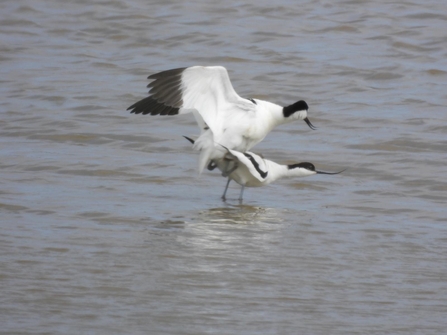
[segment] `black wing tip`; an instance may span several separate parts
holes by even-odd
[[[147,79],[151,80],[158,79],[166,77],[175,76],[179,75],[188,67],[178,67],[180,68],[176,68],[162,71],[148,76]]]
[[[148,115],[146,114],[155,115],[175,115],[179,114],[180,108],[166,105],[157,101],[151,96],[149,96],[135,103],[126,109],[131,111],[129,113]]]
[[[149,92],[151,95],[139,101],[127,108],[132,113],[136,114],[167,115],[174,115],[179,114],[179,110],[182,105],[181,78],[183,71],[188,67],[180,67],[159,72],[148,76],[148,79],[153,80],[153,81],[147,85],[151,88]]]
[[[125,110],[129,111],[130,109],[130,113],[134,113],[135,104],[132,105]]]

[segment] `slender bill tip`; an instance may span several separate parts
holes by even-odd
[[[315,170],[316,173],[319,174],[323,174],[332,175],[339,174],[345,171],[347,169],[344,169],[338,172],[327,172]]]
[[[307,117],[305,118],[304,119],[304,120],[307,124],[312,130],[314,130],[318,129],[314,126],[313,125]]]

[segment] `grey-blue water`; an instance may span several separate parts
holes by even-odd
[[[446,178],[447,140],[447,13],[444,1],[260,1],[249,3],[238,1],[65,1],[43,0],[37,2],[4,0],[0,4],[0,334],[445,334],[447,327],[447,182]],[[230,186],[227,203],[220,200],[226,180],[213,170],[197,177],[197,154],[181,136],[199,134],[193,116],[165,117],[130,115],[125,108],[147,95],[147,75],[163,70],[190,65],[225,65],[235,88],[241,96],[265,99],[285,106],[302,98],[310,104],[309,117],[318,130],[312,131],[301,121],[278,127],[252,150],[280,163],[311,161],[321,170],[332,171],[349,168],[340,175],[283,180],[263,188],[246,188],[243,205],[238,203],[239,186]]]

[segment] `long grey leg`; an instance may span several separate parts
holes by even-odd
[[[246,185],[242,185],[241,191],[240,194],[239,201],[242,202],[243,198],[243,194],[245,186]]]
[[[223,201],[227,200],[226,199],[226,193],[231,179],[229,178],[228,178],[224,192],[221,198],[222,198]]]

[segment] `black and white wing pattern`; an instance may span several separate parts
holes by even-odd
[[[171,115],[182,114],[192,112],[197,112],[203,120],[204,124],[211,129],[213,133],[218,134],[222,132],[228,118],[228,113],[242,113],[253,110],[253,103],[246,99],[241,98],[235,91],[232,85],[227,71],[224,67],[220,66],[205,67],[201,66],[192,66],[194,67],[181,68],[169,70],[154,74],[148,77],[152,82],[148,84],[150,96],[139,101],[128,108],[132,113],[139,114],[164,115]],[[199,121],[198,119],[199,126],[202,126]]]
[[[248,151],[244,153],[235,150],[227,149],[230,154],[236,158],[239,163],[244,165],[252,176],[261,182],[265,181],[269,173],[267,164],[264,158],[254,153]]]

